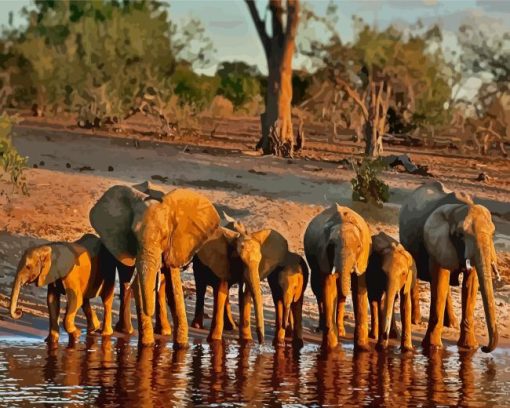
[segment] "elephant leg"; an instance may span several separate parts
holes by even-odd
[[[59,338],[59,325],[60,303],[60,296],[55,287],[53,283],[48,286],[47,297],[47,304],[49,315],[49,334],[46,340],[49,343],[57,343]]]
[[[139,280],[139,275],[137,275],[134,280],[132,287],[131,287],[135,301],[138,322],[139,342],[142,346],[149,346],[154,344],[154,335],[151,316],[150,317],[144,313],[142,305],[142,301],[141,286]]]
[[[220,280],[214,289],[214,306],[213,317],[211,325],[210,333],[208,337],[208,341],[221,341],[223,332],[224,320],[225,303],[228,296],[228,282],[224,280]]]
[[[379,304],[377,300],[372,300],[370,301],[371,323],[371,329],[369,335],[370,338],[377,340],[379,337]]]
[[[460,348],[475,349],[479,346],[475,336],[474,325],[474,310],[476,302],[476,295],[478,291],[479,285],[478,277],[474,268],[469,271],[464,272],[464,277],[462,287],[462,316],[460,337],[457,344]]]
[[[423,348],[431,347],[436,348],[441,348],[442,344],[441,337],[444,319],[444,315],[447,295],[449,287],[449,279],[450,271],[446,269],[441,268],[437,265],[433,265],[430,269],[432,274],[431,291],[430,313],[427,331],[422,343]]]
[[[128,285],[134,271],[133,267],[126,267],[123,265],[118,265],[117,268],[119,277],[120,295],[120,301],[119,320],[115,327],[116,331],[127,334],[132,334],[134,330],[131,317],[131,308],[132,288]]]
[[[86,317],[87,323],[87,333],[90,334],[96,332],[100,327],[100,323],[95,312],[92,308],[90,304],[90,300],[88,299],[84,299],[83,302],[82,309]]]
[[[239,327],[240,333],[240,340],[243,341],[248,342],[252,340],[251,329],[250,325],[251,305],[251,293],[247,288],[243,291],[240,285],[240,288],[240,323]]]
[[[75,318],[77,313],[79,309],[82,305],[82,295],[78,289],[72,286],[65,288],[67,299],[67,304],[66,313],[64,321],[64,326],[67,333],[68,333],[70,342],[73,342],[79,339],[81,332],[75,325]]]
[[[232,313],[231,306],[228,294],[226,299],[225,306],[225,315],[224,330],[231,331],[235,330],[237,329],[237,325],[234,319]]]
[[[396,324],[395,314],[394,310],[392,310],[392,314],[391,321],[389,336],[390,339],[398,339],[399,335],[399,330]]]
[[[458,329],[459,325],[454,311],[452,297],[451,293],[451,289],[449,286],[448,293],[446,303],[446,309],[444,319],[444,327],[454,328]]]
[[[318,332],[319,332],[324,330],[325,323],[324,322],[324,307],[322,299],[319,299],[317,296],[317,301],[319,316],[319,324],[315,331]]]
[[[412,305],[411,292],[404,293],[404,289],[402,289],[400,295],[401,322],[402,324],[401,347],[402,351],[410,351],[413,349],[412,342],[412,335],[411,326],[412,322],[411,315]]]
[[[363,275],[353,277],[352,282],[353,283],[352,294],[354,302],[355,321],[354,342],[355,349],[359,351],[369,351],[368,332],[368,295],[366,283],[366,274],[361,274]]]
[[[324,316],[324,322],[323,339],[322,344],[325,349],[334,349],[338,344],[338,339],[337,335],[338,333],[335,322],[335,315],[337,304],[337,275],[333,274],[329,274],[323,278],[323,294]]]
[[[421,322],[420,298],[420,294],[418,281],[417,280],[414,286],[411,290],[412,310],[412,324],[420,324]]]
[[[114,297],[114,284],[109,285],[103,289],[102,298],[104,309],[102,336],[110,336],[113,334],[112,321],[112,309]]]
[[[195,314],[192,323],[192,327],[200,329],[204,328],[203,322],[204,318],[204,302],[206,291],[207,286],[204,280],[195,278],[196,286],[196,293]]]
[[[292,314],[294,318],[293,337],[293,344],[295,348],[300,348],[304,346],[303,340],[302,317],[303,295],[298,301],[293,303],[291,307],[292,307]]]
[[[167,305],[166,286],[166,281],[167,279],[165,274],[162,270],[160,277],[160,287],[157,294],[156,309],[155,308],[156,318],[155,333],[165,336],[170,336],[172,332],[168,317]]]
[[[188,325],[185,306],[185,302],[181,278],[181,272],[179,268],[170,268],[170,278],[173,296],[170,303],[174,324],[174,348],[184,348],[188,346]]]

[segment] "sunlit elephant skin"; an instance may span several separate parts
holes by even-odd
[[[127,186],[118,185],[107,190],[90,211],[90,221],[105,245],[118,261],[127,266],[136,266],[137,274],[132,286],[137,308],[140,344],[151,346],[154,342],[154,333],[151,319],[155,312],[156,306],[155,290],[163,265],[168,271],[166,282],[172,289],[170,304],[174,322],[174,347],[179,348],[188,346],[188,328],[181,277],[181,268],[189,263],[192,257],[219,226],[219,215],[210,201],[201,194],[185,189],[176,189],[168,193],[153,197]]]
[[[330,350],[338,345],[338,334],[343,335],[344,306],[345,298],[350,293],[352,277],[353,301],[355,312],[355,326],[354,341],[356,350],[368,350],[368,297],[366,283],[366,270],[371,249],[371,236],[368,225],[360,215],[348,208],[336,204],[314,217],[307,227],[304,238],[304,247],[306,257],[310,270],[312,290],[316,296],[319,308],[320,320],[319,326],[323,329],[323,336],[322,347]]]
[[[275,325],[276,329],[274,341],[274,346],[280,346],[285,344],[285,338],[287,332],[291,329],[294,347],[303,347],[302,318],[302,311],[303,301],[309,274],[308,267],[304,259],[296,253],[289,252],[282,265],[276,268],[268,277],[268,282],[271,290],[276,312]]]
[[[221,227],[216,232],[204,245],[196,255],[201,263],[211,270],[219,280],[218,284],[214,288],[214,312],[208,341],[218,341],[222,339],[225,306],[229,287],[235,283],[239,283],[239,296],[240,318],[239,324],[240,340],[247,343],[252,340],[250,324],[251,304],[252,296],[255,306],[255,312],[258,340],[262,343],[264,336],[264,324],[262,294],[260,284],[273,270],[283,262],[288,252],[288,244],[286,239],[275,230],[263,230],[248,234],[245,230],[234,231],[229,228]]]
[[[491,352],[497,345],[498,337],[493,288],[493,273],[498,277],[497,260],[493,239],[495,228],[489,211],[483,206],[475,205],[469,197],[446,191],[441,183],[434,182],[423,185],[410,194],[402,207],[399,221],[401,242],[415,259],[419,279],[431,282],[431,294],[430,315],[427,332],[422,343],[424,347],[438,348],[442,347],[441,337],[445,310],[450,284],[458,284],[458,273],[464,273],[462,292],[462,313],[461,330],[458,347],[470,349],[478,347],[474,332],[474,309],[479,285],[482,297],[489,337],[489,344],[481,348],[483,352]]]
[[[370,336],[378,341],[378,348],[383,350],[387,347],[390,334],[391,324],[394,319],[393,314],[395,297],[400,293],[401,320],[402,324],[401,346],[402,350],[409,351],[413,349],[412,343],[411,320],[411,288],[416,279],[416,269],[412,256],[398,242],[388,235],[382,232],[372,236],[372,249],[366,273],[366,277],[371,314],[371,329]]]
[[[17,319],[21,318],[21,312],[17,310],[17,303],[21,287],[28,284],[33,283],[40,287],[48,285],[47,300],[50,322],[48,342],[57,342],[59,337],[59,327],[60,295],[65,294],[67,298],[67,307],[64,322],[65,330],[73,341],[79,338],[81,332],[75,325],[75,317],[78,310],[81,306],[87,318],[87,331],[91,333],[99,329],[100,324],[89,302],[91,298],[101,297],[104,307],[104,319],[101,335],[109,335],[113,333],[111,320],[115,278],[115,268],[105,262],[100,262],[104,255],[104,249],[99,238],[91,234],[86,234],[76,242],[70,243],[59,242],[47,244],[27,249],[20,260],[12,289],[10,311],[13,318]]]

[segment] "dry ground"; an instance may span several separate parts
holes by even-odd
[[[206,136],[172,142],[154,141],[135,131],[116,134],[78,130],[56,121],[30,119],[17,127],[14,141],[22,154],[29,156],[30,168],[27,173],[30,196],[13,195],[0,197],[0,303],[6,304],[15,267],[23,250],[29,246],[47,240],[75,240],[84,233],[92,231],[88,221],[88,213],[91,206],[109,186],[120,183],[129,184],[150,180],[168,190],[178,186],[198,189],[231,215],[240,219],[252,230],[268,227],[278,230],[288,238],[291,249],[303,253],[302,236],[309,220],[326,206],[336,201],[352,207],[366,217],[374,232],[382,230],[398,238],[397,224],[399,205],[407,193],[428,179],[394,171],[385,172],[384,177],[391,187],[391,201],[380,210],[350,201],[350,183],[353,173],[338,162],[362,147],[347,143],[339,147],[328,145],[319,137],[310,137],[303,158],[287,160],[256,156],[249,150],[256,138],[257,124],[255,120],[231,120],[228,134],[217,131],[215,137]],[[492,211],[497,228],[496,243],[500,267],[506,283],[510,282],[510,161],[498,158],[477,158],[456,156],[444,151],[421,150],[410,153],[415,162],[429,165],[434,175],[448,187],[472,194]],[[510,312],[510,284],[496,291],[501,341],[510,343],[510,327],[506,318]],[[38,314],[44,314],[44,289],[26,288],[22,293],[25,309],[39,310]],[[317,320],[317,306],[309,288],[305,307],[307,334],[311,336]],[[482,304],[479,298],[476,310],[477,330],[482,343],[486,332]],[[188,307],[192,309],[193,276],[186,271],[183,276],[189,293]],[[428,315],[428,285],[422,283],[422,313]],[[474,181],[480,170],[490,175],[490,183]],[[453,288],[456,309],[460,316],[460,297],[458,288]],[[272,309],[268,288],[265,287],[265,299],[268,312]],[[413,328],[420,339],[425,328],[425,322]],[[455,339],[458,335],[455,330],[446,329],[445,338]],[[0,320],[9,321],[5,309],[0,315]],[[347,320],[352,322],[352,309],[348,309]],[[316,160],[319,154],[328,161]],[[401,152],[395,148],[388,153]],[[0,187],[10,190],[5,184]]]

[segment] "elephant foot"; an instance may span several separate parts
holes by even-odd
[[[284,339],[280,339],[276,337],[273,340],[273,345],[275,348],[284,347],[285,347],[285,341]]]
[[[422,341],[422,348],[425,350],[431,350],[431,351],[440,349],[443,347],[442,344],[441,338],[434,337],[428,334],[426,334],[426,335]]]
[[[419,314],[413,314],[411,319],[411,323],[415,325],[417,325],[421,324],[421,315]]]
[[[207,341],[210,343],[216,342],[220,342],[222,341],[222,337],[221,334],[214,333],[210,332],[207,338]]]
[[[466,334],[462,333],[457,343],[457,346],[462,349],[468,350],[472,350],[476,349],[480,346],[479,345],[474,335],[474,333],[470,333]]]
[[[444,325],[444,327],[447,327],[453,329],[459,329],[459,324],[457,320],[458,319],[452,318],[449,319],[445,318]]]
[[[303,347],[304,345],[303,339],[298,337],[294,337],[292,341],[292,344],[295,349],[299,349]]]
[[[105,337],[110,336],[113,334],[113,330],[110,326],[109,328],[106,328],[102,330],[101,335],[101,336]]]
[[[100,330],[100,327],[96,328],[87,328],[87,335],[95,335],[99,334]]]
[[[144,334],[140,335],[139,340],[139,344],[143,347],[148,347],[154,345],[155,342],[153,333],[152,332],[149,334]]]
[[[378,336],[375,330],[371,330],[369,333],[369,338],[377,340],[378,338]]]
[[[191,328],[192,327],[196,329],[204,329],[203,321],[202,320],[194,319],[191,324]],[[225,324],[225,329],[227,330],[229,329],[226,329],[226,325]]]
[[[240,341],[244,343],[248,343],[253,341],[253,340],[250,328],[246,329],[247,328],[240,330]]]
[[[412,344],[401,344],[401,346],[400,348],[402,352],[411,352],[415,349],[414,348]]]
[[[230,322],[228,319],[224,324],[224,330],[229,331],[233,331],[238,329],[237,324],[234,322]]]
[[[376,345],[376,350],[378,351],[382,351],[386,350],[388,346],[388,341],[386,340],[382,340],[384,341],[378,341]]]
[[[354,348],[355,351],[360,352],[366,352],[371,351],[371,348],[369,343],[368,342],[366,343],[355,343]]]
[[[45,342],[46,342],[49,344],[54,344],[58,343],[59,339],[59,333],[57,332],[52,332],[45,338]]]
[[[130,335],[134,333],[134,329],[132,325],[126,325],[119,321],[115,326],[114,330],[117,332],[125,334]]]
[[[189,343],[187,342],[174,342],[173,345],[173,349],[176,350],[183,350],[188,348],[189,347]]]
[[[171,328],[170,327],[166,328],[162,328],[160,327],[155,329],[155,334],[157,334],[163,336],[171,336],[172,332]]]
[[[338,330],[338,336],[341,337],[345,337],[346,334],[345,329],[344,327],[339,327]]]
[[[400,334],[398,328],[394,327],[391,327],[389,334],[389,338],[392,339],[398,339]]]
[[[336,335],[330,329],[329,333],[324,333],[323,338],[322,344],[322,348],[326,350],[330,350],[335,349],[338,345],[338,339]]]
[[[80,329],[76,329],[72,332],[67,334],[69,335],[69,345],[72,346],[78,342],[81,335],[81,331]]]

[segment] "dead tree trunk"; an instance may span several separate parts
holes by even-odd
[[[370,82],[369,87],[368,115],[368,119],[365,123],[364,127],[365,143],[365,155],[369,157],[379,157],[383,151],[383,136],[386,130],[386,121],[387,113],[391,96],[391,86],[383,81],[378,82]]]
[[[272,37],[267,34],[264,20],[261,19],[253,0],[245,0],[264,48],[268,67],[268,81],[265,101],[266,105],[265,111],[261,116],[262,136],[256,147],[262,149],[265,154],[273,154],[290,158],[296,149],[291,116],[292,88],[292,60],[294,53],[299,14],[299,0],[286,0],[286,24],[284,24],[284,13],[283,0],[269,0],[269,6],[272,22]]]

